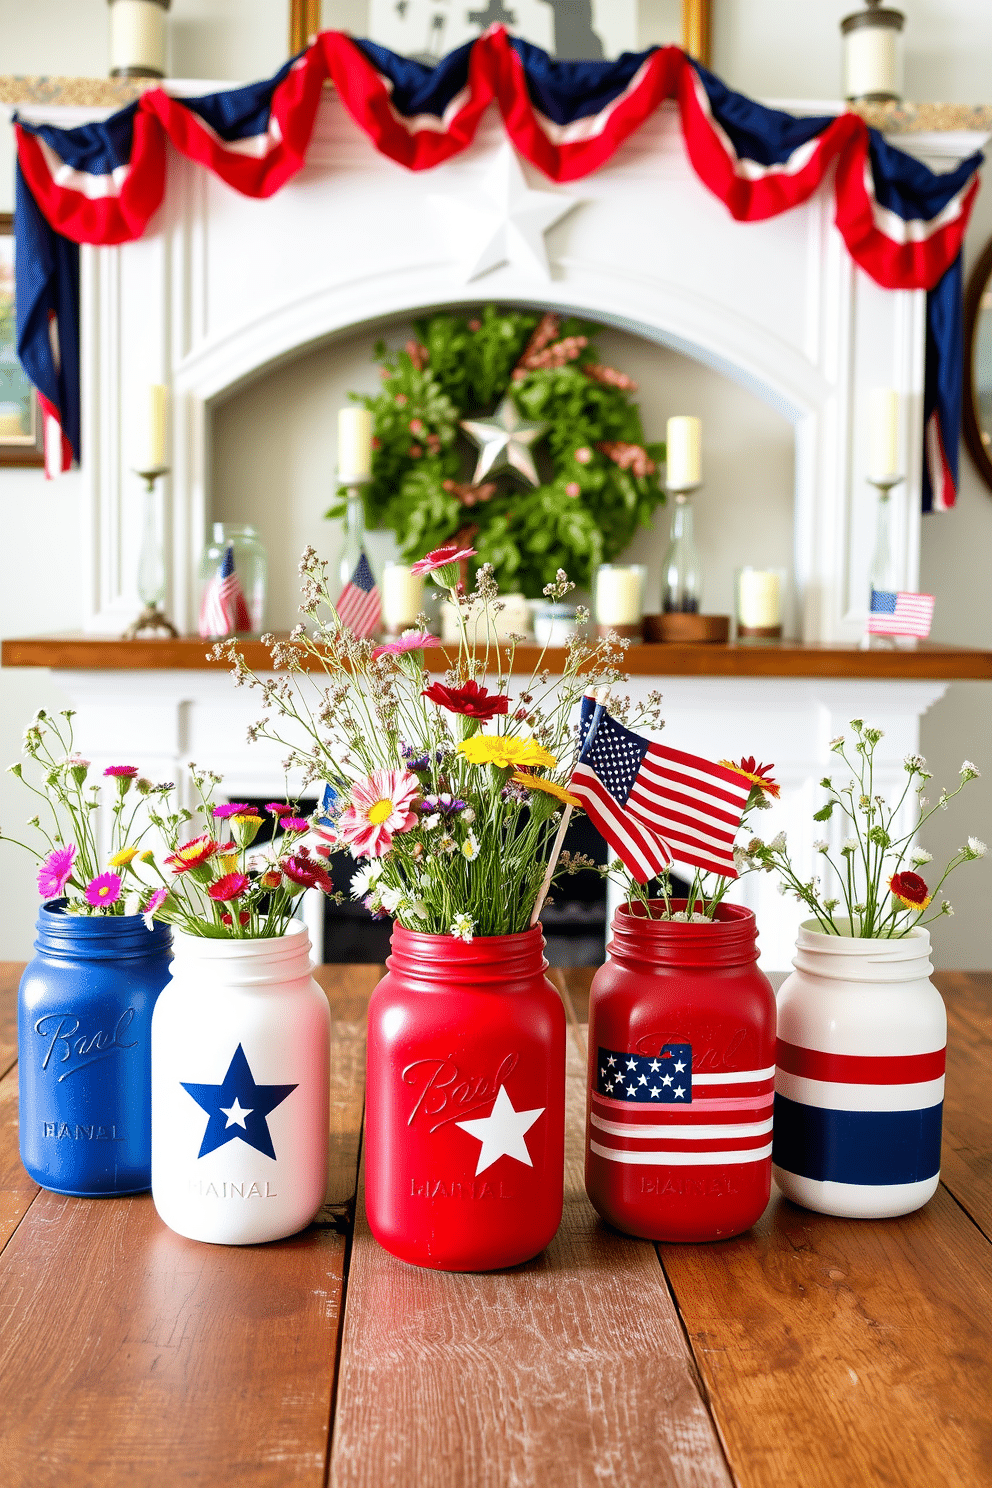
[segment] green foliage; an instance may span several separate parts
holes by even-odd
[[[638,477],[622,469],[597,447],[602,443],[624,442],[643,446],[656,464],[664,458],[664,444],[645,444],[638,406],[629,392],[597,382],[581,369],[600,360],[594,346],[599,327],[574,319],[563,320],[557,337],[585,336],[588,343],[575,360],[560,368],[531,370],[519,381],[510,380],[541,317],[536,314],[489,306],[476,317],[440,313],[414,325],[418,343],[391,355],[382,342],[376,348],[383,386],[375,396],[351,395],[374,414],[373,478],[364,491],[367,527],[394,531],[404,560],[413,561],[471,524],[479,562],[491,562],[500,587],[537,598],[561,566],[582,586],[589,586],[595,566],[618,555],[665,498],[656,475]],[[536,490],[504,475],[490,501],[467,508],[443,483],[469,480],[476,456],[458,430],[459,419],[490,414],[509,390],[523,416],[549,425],[535,449],[548,477]],[[344,515],[343,491],[326,516]]]

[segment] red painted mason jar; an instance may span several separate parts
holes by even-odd
[[[589,1081],[586,1146],[586,1189],[597,1212],[609,1223],[630,1234],[664,1241],[708,1241],[733,1236],[749,1228],[762,1214],[770,1195],[776,1015],[772,985],[758,968],[755,918],[749,908],[723,903],[710,924],[649,919],[640,906],[621,906],[614,915],[607,961],[592,981],[589,1019]]]
[[[414,932],[395,925],[386,975],[374,992],[369,1006],[365,1154],[366,1210],[372,1233],[384,1248],[403,1261],[440,1270],[481,1271],[512,1266],[533,1257],[553,1239],[561,1219],[563,1195],[565,1019],[560,997],[546,977],[541,927],[508,936],[477,937],[469,944],[451,936]]]

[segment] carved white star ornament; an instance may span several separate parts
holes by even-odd
[[[578,204],[578,198],[559,192],[538,191],[528,186],[514,148],[507,142],[499,148],[493,162],[476,189],[459,191],[457,195],[437,194],[430,198],[442,215],[447,240],[454,243],[461,266],[463,282],[469,282],[508,262],[525,272],[549,281],[551,276],[544,234]]]

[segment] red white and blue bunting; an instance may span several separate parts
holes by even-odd
[[[892,147],[855,114],[799,119],[736,94],[677,47],[655,48],[610,62],[556,62],[539,49],[496,27],[430,68],[339,32],[325,32],[267,82],[195,98],[174,98],[158,87],[105,121],[67,130],[18,121],[17,263],[18,349],[24,368],[61,424],[67,450],[79,454],[78,273],[74,244],[117,244],[140,237],[164,197],[166,141],[248,197],[268,197],[304,165],[324,80],[330,77],[345,108],[381,152],[412,170],[429,169],[468,148],[489,104],[498,105],[508,135],[522,156],[556,182],[575,180],[600,168],[664,99],[676,99],[690,164],[737,221],[761,221],[804,203],[832,170],[836,223],[854,260],[883,288],[928,290],[928,318],[924,509],[945,509],[955,502],[961,397],[961,244],[979,182],[980,154],[941,176]]]

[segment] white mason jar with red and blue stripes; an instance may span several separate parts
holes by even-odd
[[[811,1210],[842,1217],[883,1218],[912,1212],[932,1198],[939,1180],[947,1014],[931,979],[929,931],[918,927],[902,938],[868,939],[823,934],[811,920],[800,928],[793,972],[779,990],[773,1173],[785,1196]]]

